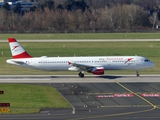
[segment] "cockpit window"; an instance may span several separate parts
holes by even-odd
[[[143,61],[148,62],[150,61],[147,59]]]

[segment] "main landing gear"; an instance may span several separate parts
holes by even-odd
[[[136,73],[138,78],[140,76],[137,68]]]
[[[83,78],[84,76],[85,75],[81,72],[77,75],[79,75],[79,77]]]

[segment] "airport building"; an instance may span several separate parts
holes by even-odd
[[[10,9],[14,8],[16,5],[16,4],[20,3],[21,7],[21,10],[24,11],[29,11],[31,7],[37,6],[36,7],[38,6],[38,2],[26,2],[18,1],[16,2],[8,2],[9,6],[10,4]]]
[[[0,0],[0,2],[5,2],[3,3],[10,2],[16,2],[16,0]]]
[[[19,3],[21,6],[21,10],[24,11],[29,11],[31,7],[35,7],[33,6],[37,7],[38,6],[38,2],[27,2],[12,0],[0,0],[0,5],[3,6],[6,2],[10,5],[10,9],[13,9],[16,5],[17,4]]]

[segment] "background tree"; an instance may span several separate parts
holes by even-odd
[[[10,10],[0,8],[0,31],[4,31],[11,30],[23,32],[41,32],[45,31],[54,32],[100,32],[112,31],[114,32],[116,31],[120,32],[125,31],[132,31],[146,29],[150,30],[151,23],[154,30],[155,25],[158,24],[158,20],[160,17],[160,9],[158,6],[160,2],[156,0],[151,1],[149,0],[140,1],[138,0],[94,0],[60,0],[56,1],[50,0],[39,0],[40,4],[37,8],[33,6],[30,11],[26,11],[23,15],[20,4],[17,4],[14,9]],[[152,14],[156,11],[157,15]]]
[[[39,1],[38,9],[42,9],[43,12],[44,10],[44,8],[47,7],[51,10],[52,9],[54,9],[54,1],[52,0],[44,0],[46,1],[43,0],[41,1]]]
[[[142,12],[143,10],[140,6],[132,4],[130,5],[126,5],[128,8],[127,13],[128,19],[130,26],[131,29],[137,25],[137,26],[140,25],[141,21],[141,15],[144,13]]]
[[[153,15],[149,17],[150,22],[152,25],[152,30],[153,30],[156,24],[157,20],[157,12],[155,12],[152,14]]]
[[[109,29],[114,30],[114,27],[116,26],[114,26],[116,21],[115,21],[114,17],[115,19],[114,13],[115,15],[115,8],[114,7],[110,9],[108,8],[110,7],[105,7],[104,12],[103,10],[103,14],[104,18],[103,16],[104,19],[106,28]]]
[[[83,11],[84,12],[86,8],[89,9],[89,7],[85,1],[86,0],[81,0],[77,1],[73,0],[67,0],[66,4],[68,12],[69,11],[73,11],[74,9],[74,11],[79,9]]]
[[[34,12],[37,8],[38,7],[34,6],[30,8],[30,11]]]
[[[3,8],[7,10],[8,12],[10,9],[10,5],[6,2],[3,6]]]
[[[48,0],[50,1],[47,1],[44,3],[44,7],[48,7],[50,10],[54,9],[54,1]]]
[[[20,5],[19,1],[13,9],[14,12],[16,13],[20,13],[21,11],[21,3]]]
[[[2,8],[0,10],[0,30],[2,31],[6,30],[8,25],[7,24],[7,19],[8,21],[7,16],[7,10]]]

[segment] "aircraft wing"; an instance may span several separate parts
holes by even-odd
[[[71,63],[71,62],[69,63],[73,66],[70,68],[75,68],[77,70],[84,71],[88,71],[86,70],[92,69],[96,67],[102,67],[98,65],[90,65],[77,63]]]

